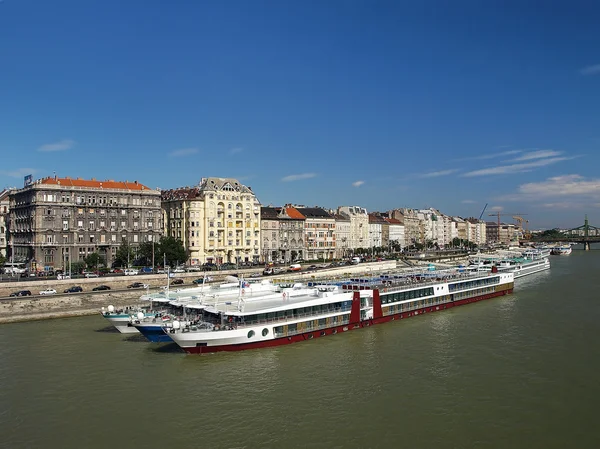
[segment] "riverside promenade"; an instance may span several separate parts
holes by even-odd
[[[165,275],[138,275],[134,276],[120,276],[84,279],[29,281],[4,283],[0,283],[0,323],[28,321],[89,315],[97,313],[104,307],[111,305],[118,307],[142,305],[149,303],[138,298],[147,291],[157,291],[166,285]],[[265,278],[277,283],[290,280],[309,281],[319,279],[334,279],[354,274],[369,276],[378,272],[394,270],[399,266],[406,267],[404,263],[391,260],[310,271],[287,273]],[[184,284],[170,287],[174,290],[193,287],[192,280],[202,277],[202,273],[178,273],[178,278],[184,279]],[[258,271],[255,269],[224,272],[211,272],[211,276],[216,276],[217,283],[228,275],[249,276]],[[20,290],[30,290],[33,296],[19,297],[9,297],[10,293]],[[148,289],[128,289],[126,286],[134,282],[142,282],[148,285]],[[79,293],[62,293],[65,289],[76,285],[81,286],[85,292]],[[39,295],[39,291],[52,287],[58,293],[53,295]],[[90,290],[99,285],[108,285],[112,290],[94,292]]]

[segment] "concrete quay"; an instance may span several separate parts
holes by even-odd
[[[145,293],[146,289],[126,289],[127,285],[136,281],[148,284],[151,291],[156,291],[162,286],[166,285],[165,275],[136,275],[99,278],[64,280],[42,280],[30,282],[12,282],[0,285],[0,323],[17,322],[90,315],[97,313],[104,307],[112,304],[116,307],[135,306],[149,303],[139,300],[140,296]],[[320,270],[283,273],[279,276],[265,277],[275,282],[292,281],[309,281],[317,279],[333,279],[353,275],[368,275],[383,271],[389,271],[397,268],[397,261],[382,261]],[[255,269],[224,272],[213,272],[209,273],[218,282],[228,274],[235,274],[247,276],[258,271]],[[174,290],[192,287],[191,281],[202,276],[202,273],[183,273],[176,276],[185,279],[185,284],[174,286]],[[31,290],[32,296],[6,298],[10,293],[19,290]],[[75,285],[80,285],[85,289],[83,293],[62,294],[64,290]],[[101,284],[111,286],[111,291],[90,292],[92,288]],[[59,292],[55,295],[39,295],[38,292],[47,288],[54,288]]]

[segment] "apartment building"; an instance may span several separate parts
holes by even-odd
[[[334,259],[336,252],[336,221],[334,217],[324,209],[319,207],[310,208],[302,206],[290,206],[304,217],[304,234],[305,238],[304,251],[304,258],[310,260],[321,259],[325,260]]]
[[[486,241],[490,243],[510,244],[512,242],[518,241],[517,233],[515,232],[515,228],[514,224],[500,223],[499,227],[497,222],[485,222],[486,230]]]
[[[424,244],[425,238],[424,225],[423,227],[417,213],[414,209],[406,208],[393,209],[395,210],[388,211],[388,217],[396,219],[400,221],[404,224],[404,232],[405,246],[409,247],[415,244]]]
[[[199,188],[197,187],[184,187],[161,191],[161,203],[163,218],[165,229],[165,235],[181,240],[182,243],[188,255],[188,260],[182,262],[187,262],[191,265],[198,265],[204,261],[203,257],[205,253],[204,199]]]
[[[13,189],[4,189],[0,194],[0,256],[6,257],[10,256],[8,249],[8,235],[9,213],[10,203],[9,196]]]
[[[351,220],[349,216],[345,214],[340,214],[333,211],[329,211],[331,215],[335,218],[336,225],[335,230],[336,238],[335,236],[336,244],[336,253],[335,257],[339,259],[345,259],[350,257],[353,253],[350,245],[351,239]]]
[[[396,248],[401,249],[406,246],[405,241],[404,224],[399,220],[394,218],[384,217],[384,218],[388,224],[389,230],[389,242],[391,247],[398,247]]]
[[[276,262],[289,263],[302,258],[304,250],[304,224],[305,218],[294,208],[287,205],[283,207],[261,207],[261,218],[262,256],[261,258],[263,262]]]
[[[371,213],[368,215],[369,221],[369,239],[368,248],[379,248],[383,247],[387,248],[389,241],[389,225],[382,216],[378,213]]]
[[[66,268],[70,261],[83,261],[90,253],[99,253],[110,267],[122,239],[135,248],[142,242],[157,240],[162,234],[162,225],[160,203],[160,191],[148,187],[138,182],[73,178],[60,178],[55,176],[40,179],[10,193],[9,217],[10,245],[12,249],[14,261],[28,262],[30,270]]]
[[[212,263],[220,264],[227,262],[258,262],[260,258],[260,238],[261,208],[258,200],[251,188],[242,184],[234,178],[222,178],[210,177],[201,179],[199,185],[192,188],[181,188],[163,192],[162,203],[165,226],[165,231],[168,235],[181,239],[189,255],[188,264]]]
[[[350,231],[349,240],[347,245],[352,252],[359,248],[365,248],[369,247],[369,216],[366,208],[364,208],[357,206],[341,206],[337,208],[337,213],[341,215],[346,216],[350,219]]]

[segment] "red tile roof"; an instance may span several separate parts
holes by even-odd
[[[44,178],[39,181],[41,184],[58,185],[73,187],[100,188],[112,189],[135,190],[151,190],[150,188],[135,181],[134,182],[109,180],[99,181],[94,179],[90,180],[86,180],[79,178],[75,179],[68,177],[63,178],[53,177],[47,177],[49,178]]]
[[[287,206],[286,208],[286,212],[289,217],[295,219],[306,219],[306,217],[295,208],[290,206]]]

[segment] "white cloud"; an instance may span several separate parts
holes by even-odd
[[[540,182],[533,182],[520,185],[515,193],[502,196],[501,199],[505,201],[538,201],[544,199],[560,199],[563,203],[565,198],[585,198],[596,199],[600,193],[600,179],[587,179],[580,175],[572,174],[548,178]],[[559,202],[553,201],[548,201],[548,204],[554,204]]]
[[[491,211],[500,212],[504,210],[504,207],[500,206],[494,206],[489,209]]]
[[[365,182],[361,180],[357,181],[356,181],[352,183],[352,186],[357,187],[358,187],[362,186]]]
[[[562,155],[562,151],[550,150],[538,150],[536,151],[528,152],[519,157],[512,160],[516,162],[521,161],[525,161],[539,159],[550,158]]]
[[[281,179],[282,182],[288,182],[302,180],[311,178],[316,177],[316,173],[304,173],[302,174],[288,175]]]
[[[460,201],[464,204],[472,204],[476,203],[476,201],[468,199],[467,199]]]
[[[244,150],[242,147],[235,147],[230,149],[229,152],[230,155],[234,155],[240,153]]]
[[[63,151],[68,150],[74,147],[76,143],[73,139],[64,139],[57,142],[42,145],[38,149],[38,151],[43,152],[52,152]]]
[[[459,170],[457,169],[447,169],[449,170],[444,170],[426,173],[419,175],[419,177],[424,178],[430,178],[435,177],[446,176],[457,172]]]
[[[553,157],[544,159],[536,160],[532,162],[528,162],[516,164],[505,165],[476,170],[462,174],[461,176],[466,177],[483,176],[492,175],[511,174],[527,172],[537,168],[550,165],[567,160],[573,159],[576,157]]]
[[[39,170],[32,168],[17,168],[19,169],[11,170],[4,170],[0,171],[0,174],[11,177],[18,178],[22,178],[27,175],[31,174],[35,174]]]
[[[600,74],[600,64],[596,64],[594,65],[588,66],[581,69],[580,72],[583,75],[591,75]]]
[[[523,152],[523,150],[505,150],[507,151],[494,152],[490,152],[490,153],[478,156],[469,157],[458,159],[459,161],[472,160],[484,160],[498,158],[518,154]]]
[[[181,157],[190,155],[198,153],[199,150],[196,148],[185,148],[181,149],[175,150],[169,153],[169,156],[174,157]]]

